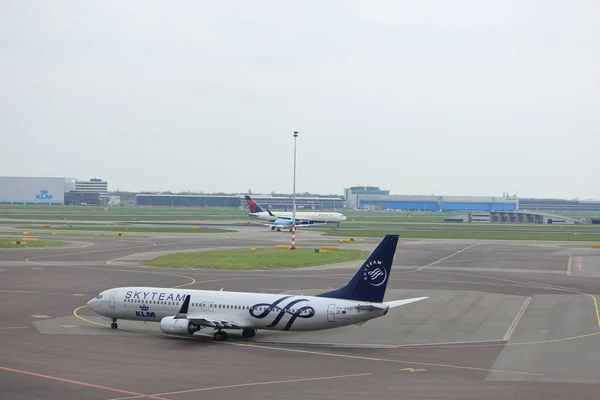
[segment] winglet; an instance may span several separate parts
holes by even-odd
[[[187,295],[178,313],[174,318],[177,319],[182,319],[187,318],[187,314],[188,312],[191,295]]]

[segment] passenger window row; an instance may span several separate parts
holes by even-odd
[[[284,310],[278,307],[252,307],[241,305],[218,304],[213,306],[214,308],[227,309],[236,309],[256,311],[263,311],[268,310],[269,312],[273,311],[278,312]],[[147,301],[136,299],[125,299],[125,302],[131,303],[148,304],[171,305],[179,306],[179,302],[154,300]],[[196,307],[201,307],[203,303],[192,303],[191,306]],[[295,313],[300,310],[294,309],[284,309],[288,312]],[[308,313],[307,309],[300,312],[302,314],[306,314]],[[206,304],[203,306],[206,307]]]
[[[152,300],[148,301],[141,300],[135,299],[125,299],[125,302],[133,303],[146,304],[152,304],[171,305],[179,305],[179,302],[169,301]]]
[[[256,311],[263,311],[268,310],[277,312],[285,310],[277,307],[251,307],[243,305],[215,304],[213,308],[230,309],[238,309]],[[191,303],[191,307],[198,307],[207,306],[207,304],[197,303]],[[296,313],[297,309],[285,309],[286,312]],[[300,314],[305,314],[309,312],[307,310],[303,310]]]

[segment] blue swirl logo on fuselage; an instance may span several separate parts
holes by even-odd
[[[315,309],[308,305],[301,306],[296,308],[291,308],[299,303],[309,301],[306,299],[302,298],[291,301],[284,306],[279,307],[279,304],[285,300],[289,299],[294,296],[284,296],[272,303],[259,303],[254,305],[249,308],[249,314],[253,317],[259,319],[263,319],[273,312],[277,312],[275,319],[268,325],[265,327],[275,327],[287,313],[292,316],[282,330],[286,331],[289,330],[297,318],[312,318],[315,314]],[[261,310],[263,308],[259,314],[255,313]]]

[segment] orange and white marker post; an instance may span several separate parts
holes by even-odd
[[[295,227],[295,223],[293,223],[292,226],[292,241],[290,249],[293,250],[295,250],[295,234],[296,230]]]

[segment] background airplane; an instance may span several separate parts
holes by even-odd
[[[293,212],[272,212],[268,209],[264,209],[253,199],[248,195],[244,195],[250,212],[248,215],[261,220],[272,221],[274,224],[267,224],[272,230],[291,229]],[[336,212],[296,212],[296,227],[316,224],[336,223],[339,227],[339,223],[347,220],[347,217],[340,213]]]
[[[242,337],[249,338],[255,336],[257,329],[289,331],[308,331],[330,329],[355,324],[361,324],[369,320],[383,316],[392,308],[426,299],[422,297],[383,302],[399,235],[387,235],[344,287],[314,296],[301,296],[273,294],[162,288],[154,287],[119,287],[105,290],[87,303],[95,313],[112,319],[111,329],[117,329],[117,319],[159,322],[161,330],[166,333],[182,335],[191,335],[203,328],[212,328],[217,331],[214,335],[214,340],[224,340],[228,337],[224,329],[242,330]]]

